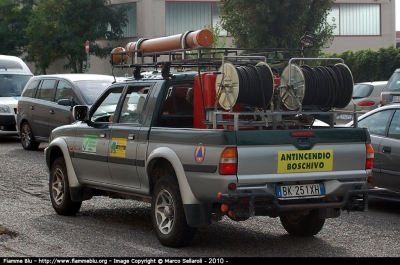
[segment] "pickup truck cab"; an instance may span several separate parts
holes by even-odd
[[[50,136],[50,145],[44,150],[49,173],[50,198],[55,211],[62,215],[72,215],[78,212],[83,201],[101,195],[113,198],[132,199],[150,203],[153,228],[160,242],[168,247],[180,247],[190,244],[198,227],[207,226],[226,217],[236,221],[244,221],[254,216],[267,216],[279,219],[288,233],[295,236],[314,236],[323,228],[326,219],[339,217],[342,211],[367,211],[369,193],[384,193],[385,189],[368,189],[367,184],[372,181],[373,150],[367,128],[313,128],[313,112],[302,112],[298,99],[291,98],[293,86],[281,84],[287,82],[287,74],[282,75],[280,88],[275,87],[272,73],[266,63],[249,61],[244,65],[227,62],[200,57],[193,60],[184,60],[145,64],[132,63],[135,68],[134,77],[112,84],[92,106],[74,106],[73,113],[76,123],[56,128]],[[171,71],[174,66],[179,70],[185,63],[189,69],[203,62],[209,68],[184,71]],[[162,67],[161,72],[141,73],[140,68],[156,64]],[[260,92],[258,80],[264,80],[268,85]],[[240,83],[236,81],[235,68],[240,76]],[[207,69],[218,67],[219,71]],[[123,67],[117,64],[112,67]]]

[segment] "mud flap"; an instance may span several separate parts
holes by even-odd
[[[70,196],[72,201],[77,202],[91,199],[92,197],[92,196],[88,191],[87,193],[85,187],[70,187]]]
[[[332,218],[336,218],[339,217],[341,213],[339,209],[327,208],[329,209],[319,209],[319,215],[318,213],[319,218],[324,219]]]
[[[210,204],[205,203],[203,204],[185,204],[183,205],[188,225],[192,227],[204,227],[212,224],[212,205]]]

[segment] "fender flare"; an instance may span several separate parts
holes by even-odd
[[[16,124],[18,127],[18,131],[19,129],[20,128],[23,121],[28,121],[26,122],[30,123],[28,117],[29,116],[25,113],[23,113],[18,119],[18,114],[17,117]]]
[[[62,151],[67,171],[69,184],[70,188],[83,187],[79,182],[74,170],[69,152],[68,146],[66,142],[63,138],[56,138],[45,149],[46,163],[50,173],[51,168],[50,161],[51,152],[53,148],[58,147]]]
[[[161,147],[152,151],[149,156],[146,162],[146,170],[150,162],[154,159],[159,158],[163,158],[169,161],[174,168],[179,185],[181,195],[183,204],[202,204],[202,202],[198,201],[193,194],[190,187],[188,182],[182,165],[180,160],[175,152],[171,149],[167,147]]]

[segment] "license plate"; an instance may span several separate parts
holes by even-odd
[[[277,197],[280,198],[301,197],[320,196],[325,195],[325,190],[323,182],[318,184],[313,184],[291,185],[277,185],[276,188]]]
[[[344,120],[350,120],[354,117],[352,115],[348,114],[339,114],[337,117],[337,119]]]
[[[400,96],[393,96],[392,101],[395,102],[399,102],[400,100]]]

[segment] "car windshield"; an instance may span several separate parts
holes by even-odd
[[[31,77],[30,75],[10,74],[0,74],[0,97],[18,97],[20,96],[23,89]]]
[[[94,102],[106,89],[108,87],[111,85],[113,81],[109,80],[92,80],[90,81],[77,81],[75,82],[79,87],[86,101],[91,106]]]
[[[352,98],[355,99],[360,98],[364,98],[370,96],[373,90],[373,86],[368,84],[356,84],[354,87]]]
[[[388,91],[400,91],[400,72],[395,72],[390,78],[387,85],[385,90]]]

